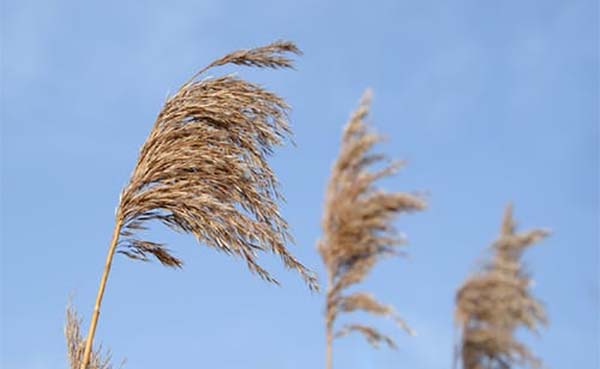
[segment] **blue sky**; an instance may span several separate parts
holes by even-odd
[[[394,368],[432,369],[451,368],[453,337],[453,297],[456,286],[473,270],[496,235],[505,202],[514,201],[516,218],[524,228],[541,226],[553,229],[553,235],[528,253],[526,261],[536,280],[535,292],[546,304],[551,323],[538,338],[522,335],[550,368],[599,368],[598,146],[599,96],[598,3],[594,1],[441,1],[304,1],[104,2],[7,0],[2,2],[2,36],[1,321],[2,329],[0,367],[7,369],[67,368],[62,332],[65,305],[70,294],[87,324],[113,224],[113,214],[120,190],[127,180],[139,148],[166,96],[202,65],[234,49],[261,45],[280,38],[294,40],[305,52],[294,71],[256,71],[238,69],[241,76],[262,83],[285,97],[294,108],[291,117],[298,145],[281,148],[272,161],[288,201],[283,208],[298,243],[290,247],[299,258],[320,273],[324,271],[316,251],[324,186],[338,149],[341,129],[365,87],[372,87],[375,94],[372,118],[374,128],[390,138],[380,149],[409,163],[398,176],[381,184],[387,189],[428,191],[430,209],[399,219],[397,226],[408,235],[410,259],[383,261],[363,286],[384,301],[394,304],[419,335],[410,338],[387,322],[373,322],[398,339],[399,351],[373,350],[359,337],[349,337],[334,343],[334,367],[347,369]],[[295,274],[285,270],[274,256],[265,255],[262,262],[282,281],[283,287],[270,286],[248,273],[243,263],[195,243],[192,238],[155,229],[156,239],[167,240],[187,264],[181,272],[117,257],[110,277],[97,336],[119,358],[128,357],[126,368],[221,368],[299,369],[324,367],[323,296],[309,293]]]

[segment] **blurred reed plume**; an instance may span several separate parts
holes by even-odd
[[[80,367],[83,356],[85,344],[81,334],[81,320],[73,307],[69,304],[66,311],[66,321],[64,330],[67,346],[67,353],[70,369],[79,369]],[[88,366],[89,369],[113,369],[111,362],[111,355],[110,351],[102,352],[102,348],[101,345],[98,349],[91,353],[91,354]]]
[[[545,311],[541,303],[532,296],[530,289],[532,280],[525,270],[520,259],[524,250],[549,234],[548,230],[536,229],[521,233],[515,233],[515,225],[512,215],[512,205],[507,205],[501,227],[500,236],[492,245],[494,255],[481,271],[467,279],[457,292],[455,318],[461,329],[460,355],[464,369],[508,369],[514,366],[539,368],[542,361],[535,357],[526,346],[514,337],[515,331],[522,326],[537,334],[538,325],[547,323]]]
[[[267,161],[275,146],[281,145],[292,135],[287,118],[289,107],[281,97],[259,86],[232,75],[197,80],[198,76],[212,67],[232,64],[265,68],[289,68],[293,66],[289,54],[302,54],[292,42],[278,41],[266,46],[233,52],[211,63],[197,73],[166,101],[141,149],[129,182],[123,190],[116,211],[114,230],[90,325],[81,369],[85,369],[90,355],[101,303],[114,252],[118,251],[132,258],[146,261],[153,257],[165,266],[181,267],[182,263],[164,244],[148,240],[140,235],[149,221],[158,221],[176,231],[191,234],[201,243],[245,260],[250,270],[268,282],[278,282],[256,262],[258,252],[265,251],[277,254],[286,266],[297,271],[312,290],[317,288],[316,277],[286,249],[286,243],[291,241],[287,223],[279,213],[278,202],[283,197],[279,194],[277,179]]]
[[[382,342],[395,348],[394,340],[369,326],[360,324],[349,324],[334,332],[334,324],[339,314],[360,311],[391,318],[411,334],[410,329],[398,315],[393,307],[380,303],[372,296],[365,292],[345,293],[348,288],[361,282],[381,258],[400,254],[396,247],[405,243],[404,238],[398,234],[392,222],[400,213],[421,210],[426,206],[424,199],[416,195],[399,192],[385,192],[375,187],[374,182],[381,178],[392,175],[401,167],[402,162],[388,163],[384,155],[370,152],[372,148],[384,138],[368,129],[365,120],[369,112],[371,93],[368,89],[362,97],[359,108],[352,115],[344,130],[339,156],[333,166],[326,194],[322,224],[323,234],[317,245],[328,274],[326,302],[326,368],[331,369],[331,348],[333,340],[353,332],[359,332],[376,348]],[[376,171],[370,171],[369,166],[377,163],[385,163],[384,168]]]

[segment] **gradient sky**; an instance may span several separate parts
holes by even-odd
[[[526,261],[535,278],[534,294],[546,303],[551,324],[537,337],[522,335],[550,368],[598,368],[599,323],[598,146],[599,54],[598,1],[378,1],[252,1],[111,1],[3,0],[2,5],[2,160],[1,369],[47,369],[67,368],[62,328],[68,295],[88,321],[110,236],[117,197],[133,166],[139,148],[165,98],[199,67],[234,49],[261,45],[280,38],[296,41],[305,53],[294,71],[255,71],[239,68],[216,69],[212,74],[235,71],[282,94],[294,108],[291,117],[298,145],[279,149],[272,161],[288,201],[283,208],[298,243],[290,248],[301,260],[322,274],[323,268],[314,246],[319,236],[323,192],[331,164],[337,154],[342,127],[366,86],[374,88],[373,126],[390,138],[380,149],[409,163],[399,175],[382,183],[385,188],[429,193],[430,208],[425,212],[401,218],[397,225],[410,238],[410,258],[383,261],[363,286],[385,302],[392,303],[419,334],[410,338],[387,321],[373,321],[398,340],[399,350],[373,350],[359,337],[348,337],[334,344],[334,365],[336,369],[451,368],[454,337],[453,302],[455,288],[472,272],[497,233],[504,204],[514,201],[516,221],[526,229],[539,226],[551,228],[554,234],[527,253]],[[265,255],[260,259],[283,283],[282,288],[269,285],[248,273],[242,262],[195,243],[193,239],[157,228],[152,239],[165,240],[187,262],[182,272],[116,257],[104,302],[96,340],[112,348],[116,361],[127,356],[127,368],[320,369],[324,367],[323,295],[311,294],[295,274],[285,270],[275,256]]]

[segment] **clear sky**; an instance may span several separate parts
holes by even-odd
[[[294,40],[305,52],[294,71],[254,71],[239,68],[216,70],[212,74],[237,70],[241,76],[261,83],[284,96],[294,108],[291,117],[297,144],[280,149],[272,160],[288,202],[282,207],[298,243],[291,250],[321,275],[324,271],[314,245],[319,236],[322,198],[330,167],[338,152],[341,129],[365,87],[374,88],[373,127],[390,138],[380,149],[409,163],[398,176],[381,184],[387,189],[428,191],[430,209],[400,219],[397,225],[410,238],[410,258],[384,261],[363,285],[383,301],[393,304],[419,334],[410,338],[387,321],[373,321],[398,340],[399,350],[373,350],[359,337],[348,337],[334,344],[335,369],[451,368],[454,335],[453,300],[455,289],[474,268],[497,233],[503,208],[508,201],[515,202],[515,216],[524,229],[540,226],[553,229],[553,235],[527,253],[526,262],[536,281],[534,293],[546,303],[551,324],[538,337],[523,335],[550,368],[598,368],[599,317],[598,152],[599,48],[598,1],[339,1],[110,1],[6,0],[2,2],[2,150],[2,262],[1,369],[67,368],[62,328],[68,295],[88,322],[113,224],[113,215],[119,193],[133,166],[138,150],[166,96],[201,66],[232,50],[265,44],[279,38]],[[187,265],[179,271],[116,257],[105,298],[96,340],[112,348],[116,361],[127,356],[127,368],[307,369],[324,367],[323,295],[311,294],[295,274],[285,270],[275,256],[263,255],[262,261],[283,283],[282,288],[269,285],[249,274],[243,263],[195,243],[190,236],[175,235],[160,228],[153,232],[156,240],[166,240]]]

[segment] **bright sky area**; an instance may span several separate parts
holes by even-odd
[[[9,369],[67,368],[62,330],[65,306],[70,295],[87,324],[111,233],[116,203],[155,116],[167,96],[200,67],[232,50],[266,44],[276,39],[294,40],[304,52],[295,71],[255,71],[239,67],[214,70],[212,74],[234,71],[279,93],[294,107],[291,116],[297,145],[278,149],[272,160],[288,202],[281,208],[298,242],[290,250],[322,276],[325,272],[314,246],[319,236],[323,194],[330,167],[337,154],[342,127],[366,86],[375,90],[371,120],[375,129],[390,138],[379,149],[408,163],[398,176],[381,184],[386,189],[428,192],[429,210],[400,218],[396,226],[409,236],[409,258],[382,261],[362,287],[394,306],[419,334],[411,338],[387,321],[372,320],[385,332],[398,339],[399,350],[373,350],[357,335],[334,343],[335,369],[451,368],[454,338],[453,303],[455,290],[474,269],[497,234],[504,205],[513,200],[520,228],[548,227],[554,234],[527,253],[525,260],[536,281],[533,291],[546,304],[551,324],[537,336],[521,335],[550,368],[599,368],[598,269],[598,156],[599,42],[597,1],[372,1],[194,1],[102,2],[7,0],[2,2],[2,213],[2,295],[0,368]],[[105,298],[96,340],[112,348],[116,363],[126,356],[128,368],[306,369],[324,367],[323,295],[311,294],[295,273],[285,270],[275,256],[265,254],[260,260],[282,281],[282,287],[271,286],[249,273],[242,262],[195,243],[192,238],[157,228],[152,233],[154,240],[165,240],[187,265],[179,271],[116,257]]]

